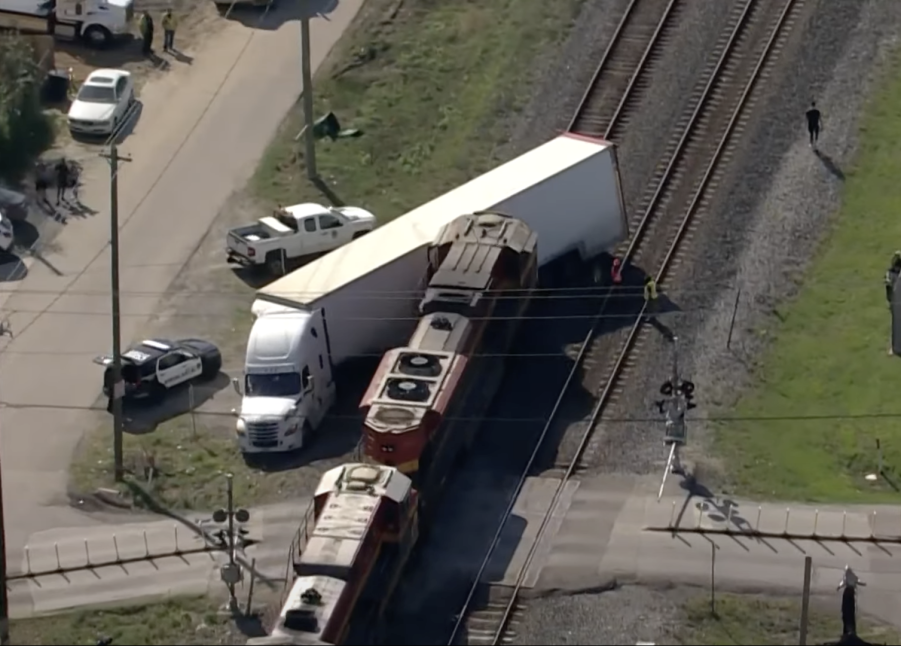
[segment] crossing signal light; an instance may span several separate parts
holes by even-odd
[[[686,409],[690,410],[696,407],[696,405],[693,401],[695,389],[694,383],[690,381],[682,381],[679,386],[679,390],[686,402]]]
[[[692,381],[686,380],[680,381],[675,388],[672,381],[668,380],[660,386],[660,393],[666,397],[671,397],[677,392],[683,397],[686,403],[686,407],[689,411],[697,406],[694,402],[695,385]]]

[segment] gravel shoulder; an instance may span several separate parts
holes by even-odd
[[[811,2],[784,49],[782,59],[759,102],[715,199],[708,206],[710,217],[695,233],[694,241],[668,287],[683,312],[666,321],[680,333],[683,370],[699,384],[699,414],[713,413],[731,403],[753,374],[754,358],[766,342],[760,333],[780,300],[792,296],[805,261],[812,253],[840,199],[840,181],[827,173],[806,146],[803,113],[812,97],[817,99],[829,125],[820,143],[840,168],[853,156],[857,118],[876,69],[895,39],[900,8],[882,0],[839,3]],[[485,507],[493,505],[498,518],[508,500],[499,489],[515,487],[512,468],[523,463],[500,424],[493,422],[491,437],[482,436],[479,455],[470,460],[455,486],[454,523],[442,528],[425,548],[427,566],[410,580],[418,593],[404,620],[420,617],[421,636],[430,635],[455,611],[449,599],[474,574],[493,532],[484,526]],[[652,133],[663,133],[684,107],[685,93],[728,14],[730,3],[691,4],[683,17],[684,26],[673,38],[673,55],[660,63],[649,95],[619,151],[627,204],[634,209],[659,156]],[[603,608],[587,605],[572,597],[530,602],[518,634],[520,643],[628,643],[657,636],[639,634],[641,627],[672,626],[679,604],[664,593],[633,588],[606,595]],[[587,83],[577,59],[569,59],[536,87],[541,89],[515,132],[523,134],[509,145],[526,147],[565,127]],[[597,438],[600,472],[657,473],[665,460],[659,425],[617,423]],[[550,371],[513,358],[507,383],[490,417],[539,417],[551,407],[567,370]],[[616,406],[615,417],[651,417],[658,384],[670,369],[670,345],[652,338]],[[625,3],[587,3],[564,51],[600,55]],[[700,478],[725,467],[711,457],[704,428],[694,425],[689,457],[696,461]],[[565,325],[557,326],[554,338],[528,324],[519,344],[537,353],[542,345],[566,339]],[[730,352],[724,349],[737,287],[742,286],[742,303]],[[575,421],[591,402],[587,392],[569,417]],[[410,622],[403,643],[417,642]],[[472,524],[462,521],[467,515],[480,519]],[[455,559],[442,558],[454,546]],[[530,432],[520,423],[520,437]]]
[[[641,641],[659,644],[690,644],[698,646],[728,644],[797,644],[800,603],[798,598],[759,595],[717,594],[715,598],[716,616],[710,614],[710,590],[684,586],[650,587],[628,585],[605,591],[590,590],[549,593],[529,604],[534,610],[525,614],[512,643],[542,645],[634,644]],[[811,598],[808,644],[837,640],[841,633],[840,595]],[[897,638],[894,631],[867,617],[857,617],[860,636],[883,644]]]
[[[680,361],[684,372],[698,384],[698,416],[714,415],[732,405],[754,378],[756,360],[767,343],[767,329],[779,321],[777,306],[799,290],[806,262],[814,253],[841,201],[841,179],[808,149],[803,113],[811,99],[816,99],[829,123],[819,144],[837,168],[847,168],[853,160],[859,116],[872,83],[896,43],[901,6],[882,0],[810,3],[805,28],[786,49],[778,73],[770,79],[770,91],[748,126],[730,169],[669,286],[681,312],[666,316],[664,321],[680,335]],[[664,458],[659,425],[645,424],[617,424],[604,440],[603,470],[645,473],[661,468]],[[650,418],[659,385],[671,366],[672,348],[662,337],[655,337],[645,348],[640,372],[627,384],[615,416]],[[697,465],[697,475],[713,488],[729,470],[711,451],[709,427],[693,424],[687,456]],[[737,291],[741,291],[730,348],[726,348]]]

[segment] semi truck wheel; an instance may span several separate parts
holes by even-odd
[[[109,47],[113,39],[111,32],[102,26],[92,25],[84,31],[83,36],[84,41],[91,47],[97,49],[105,49]]]

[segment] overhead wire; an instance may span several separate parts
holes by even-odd
[[[835,421],[884,420],[901,419],[901,410],[877,413],[842,413],[778,415],[766,416],[724,416],[720,415],[702,416],[686,416],[686,423],[767,423]],[[106,406],[80,406],[60,404],[41,404],[6,402],[0,401],[0,409],[43,409],[73,411],[86,411],[107,412]],[[547,417],[449,416],[442,419],[448,421],[489,423],[547,423]],[[627,416],[606,418],[599,424],[666,424],[665,416],[654,417]],[[190,414],[200,417],[236,417],[231,411],[195,411]],[[337,414],[326,414],[325,420],[363,421],[363,415]],[[565,423],[574,424],[584,421],[580,418]],[[163,419],[156,423],[162,424],[169,420]]]
[[[508,321],[512,320],[529,321],[545,320],[550,321],[611,319],[633,319],[637,317],[637,312],[632,313],[614,313],[574,315],[540,315],[465,317],[469,321]],[[110,312],[90,312],[75,310],[10,309],[3,311],[8,315],[19,313],[24,314],[37,314],[42,316],[57,315],[96,317],[110,317]],[[210,312],[182,312],[160,314],[153,312],[122,312],[119,316],[126,317],[151,318],[158,316],[162,318],[211,318]],[[421,320],[422,316],[381,317],[377,316],[368,317],[342,316],[329,316],[328,321],[382,322],[387,321],[412,322]],[[707,311],[711,309],[706,307],[675,309],[671,312],[661,311],[657,315],[669,314],[684,314],[701,311]],[[251,313],[247,312],[248,317],[252,317]]]
[[[644,288],[642,284],[610,285],[508,289],[494,289],[480,290],[480,293],[497,299],[529,297],[533,300],[539,300],[592,297],[630,297],[641,294]],[[312,301],[325,296],[335,296],[356,301],[363,300],[406,300],[422,296],[427,287],[409,290],[368,290],[364,293],[341,297],[339,290],[329,292],[319,291],[280,291],[268,294],[265,298],[275,298],[286,300]],[[255,291],[265,291],[266,286],[252,290],[216,289],[152,290],[123,289],[119,291],[124,296],[156,298],[161,296],[202,295],[244,298],[253,297]],[[682,287],[667,290],[664,286],[658,286],[658,294],[701,295],[717,291],[739,289],[733,284],[709,284],[697,289]],[[59,294],[59,289],[43,289],[22,287],[7,289],[0,288],[0,296],[5,294],[46,295],[50,296]],[[65,296],[84,296],[109,297],[109,290],[94,290],[72,289],[66,291]],[[860,284],[844,284],[840,287],[860,286]],[[873,283],[867,282],[867,287]]]
[[[205,117],[218,97],[246,52],[259,28],[261,28],[274,2],[268,2],[257,23],[257,29],[251,29],[248,37],[221,81],[207,101],[202,111],[175,150],[133,208],[122,218],[119,229],[120,233],[125,230],[134,215],[138,211],[166,174],[173,163]],[[106,244],[88,261],[82,269],[71,276],[73,282],[86,274],[94,263],[99,259],[106,250],[109,243]],[[64,291],[56,293],[55,297],[43,311],[48,310],[69,293]],[[236,5],[236,0],[232,0],[225,15],[227,19]],[[121,130],[116,130],[106,142],[110,143],[121,134]],[[28,323],[17,334],[22,334],[33,325],[37,318]],[[117,177],[122,167],[113,170],[110,177]]]

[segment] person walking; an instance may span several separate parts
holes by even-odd
[[[56,185],[57,183],[56,204],[59,205],[65,198],[65,190],[70,187],[70,171],[68,163],[65,158],[61,158],[55,165]]]
[[[819,133],[822,129],[822,117],[820,112],[816,106],[816,102],[812,101],[809,109],[807,110],[806,115],[809,135],[810,147],[816,150]]]
[[[656,282],[652,276],[648,276],[645,281],[644,288],[645,310],[645,320],[649,320],[652,316],[656,314],[658,294],[657,289]]]
[[[163,47],[164,51],[169,52],[175,51],[174,44],[175,31],[177,26],[177,19],[169,8],[163,15],[161,22],[164,33],[164,42]]]
[[[152,53],[152,46],[154,34],[154,25],[153,20],[149,12],[145,10],[142,13],[139,19],[139,30],[142,41],[142,53],[146,56],[150,56]]]

